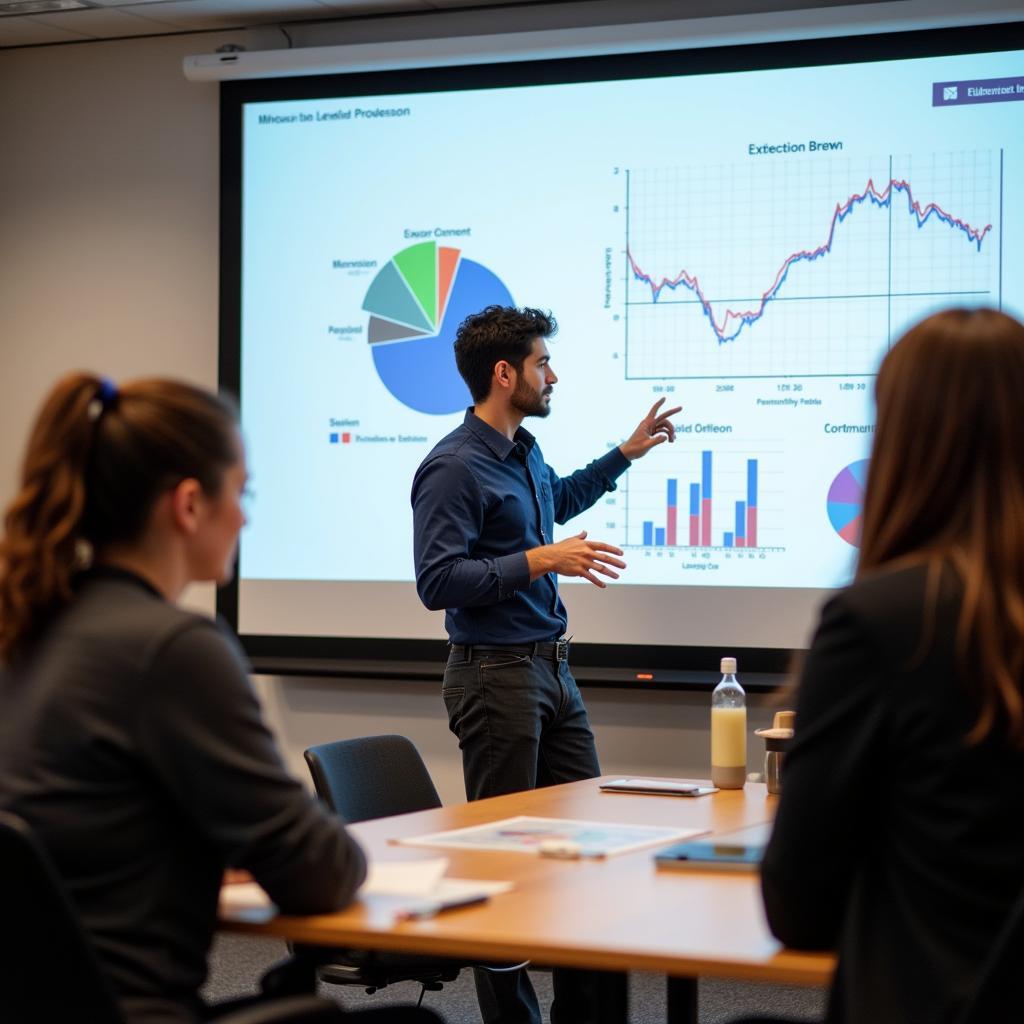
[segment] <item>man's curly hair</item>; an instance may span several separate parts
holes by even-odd
[[[520,308],[493,305],[469,316],[459,325],[454,344],[454,349],[457,367],[468,387],[474,402],[484,401],[490,392],[494,368],[497,362],[505,360],[520,372],[526,358],[531,353],[534,340],[539,337],[547,339],[557,332],[557,322],[551,313],[528,307]]]

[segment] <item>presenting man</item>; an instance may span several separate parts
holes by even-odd
[[[557,574],[581,577],[602,588],[625,567],[619,547],[588,539],[585,531],[555,544],[553,522],[564,523],[594,504],[637,457],[675,436],[670,419],[680,408],[660,412],[660,399],[625,443],[567,477],[559,478],[545,462],[534,437],[520,425],[527,416],[547,417],[556,381],[545,340],[558,330],[554,318],[535,309],[492,306],[462,322],[455,340],[456,363],[475,403],[459,426],[433,449],[416,472],[412,489],[417,590],[428,609],[444,609],[451,648],[442,687],[450,724],[462,750],[466,794],[472,800],[600,775],[594,739],[581,697],[568,665],[567,613],[558,593]],[[540,1024],[539,1004],[525,971],[498,973],[477,970],[476,980],[482,1015],[488,1024]],[[588,972],[555,970],[551,1024],[585,1024],[595,1016],[596,984]]]

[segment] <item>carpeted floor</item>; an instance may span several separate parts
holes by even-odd
[[[779,986],[709,980],[699,983],[699,1024],[726,1024],[738,1017],[755,1014],[768,1014],[812,1021],[821,1019],[824,1011],[824,990]],[[255,992],[260,974],[287,954],[284,944],[275,940],[240,936],[220,935],[212,952],[210,976],[204,994],[210,1000],[220,1000]],[[444,987],[441,992],[426,992],[423,1005],[431,1006],[449,1024],[479,1024],[480,1020],[471,971],[463,971],[457,981]],[[634,972],[630,977],[630,1024],[663,1024],[665,1013],[665,981],[661,976]],[[419,985],[404,983],[370,995],[355,986],[323,988],[322,993],[336,999],[345,1007],[367,1009],[392,1003],[415,1003],[420,994]],[[543,1008],[549,1006],[551,999],[550,973],[530,972]]]

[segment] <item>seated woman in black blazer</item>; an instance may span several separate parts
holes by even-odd
[[[763,867],[763,893],[771,929],[788,947],[839,950],[839,963],[826,1020],[846,1024],[934,1024],[950,1020],[972,989],[980,967],[1024,882],[1024,326],[999,312],[981,309],[941,312],[913,328],[887,355],[876,381],[877,422],[867,484],[857,580],[826,605],[800,680],[794,745],[786,760],[777,820]]]
[[[49,395],[30,437],[19,493],[8,509],[0,549],[0,767],[0,807],[26,818],[53,857],[128,1023],[194,1022],[209,1012],[199,999],[225,866],[248,869],[283,910],[296,913],[328,912],[350,901],[366,872],[363,854],[338,820],[318,807],[287,773],[261,717],[238,644],[213,622],[174,604],[189,582],[228,579],[243,518],[246,461],[233,410],[216,396],[183,383],[161,380],[138,381],[121,387],[84,373],[62,380]]]

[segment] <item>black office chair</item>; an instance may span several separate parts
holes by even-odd
[[[310,747],[304,753],[319,798],[346,822],[353,823],[389,816],[440,807],[441,801],[422,759],[411,741],[399,735],[381,735],[333,742]],[[353,950],[336,952],[339,962],[319,966],[321,981],[336,984],[358,984],[371,992],[399,981],[415,981],[422,985],[422,992],[440,990],[444,983],[456,980],[465,962],[417,955]]]
[[[124,1024],[123,1018],[93,950],[50,859],[26,823],[16,815],[0,811],[0,904],[3,908],[3,926],[10,939],[0,960],[0,1014],[5,1024],[36,1024],[41,1021],[87,1021],[91,1024]],[[312,996],[295,996],[240,1008],[217,1018],[221,1024],[325,1024],[343,1019],[336,1005]]]
[[[353,823],[417,811],[441,807],[442,803],[421,756],[411,741],[400,735],[382,735],[333,742],[310,747],[304,754],[319,798],[347,822]]]

